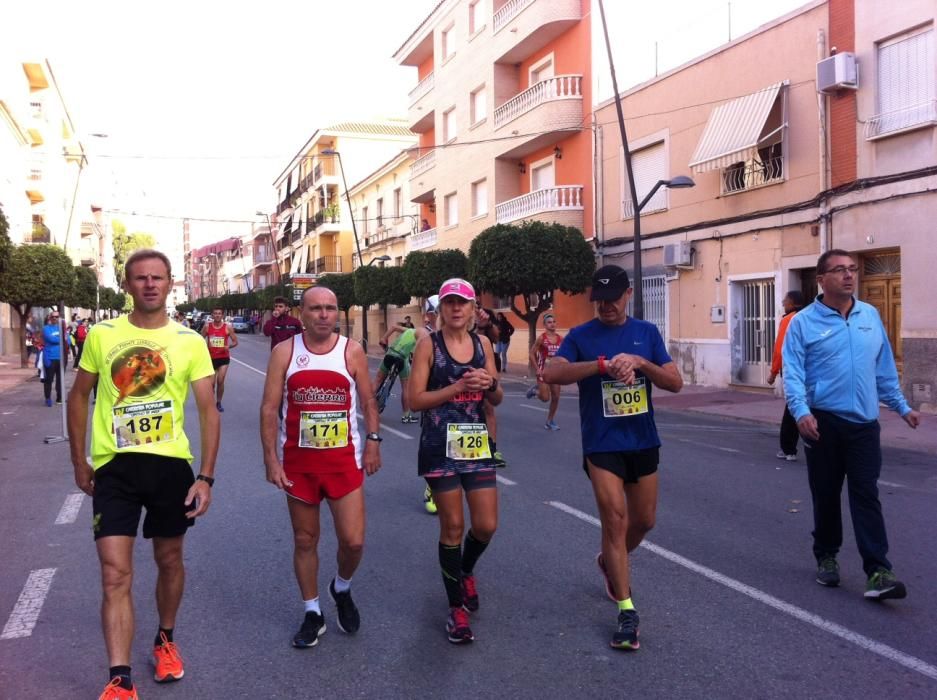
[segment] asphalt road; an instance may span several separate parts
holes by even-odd
[[[259,401],[269,349],[265,337],[244,336],[229,373],[213,507],[187,537],[188,582],[175,637],[186,660],[186,677],[180,683],[157,687],[151,678],[150,642],[156,627],[150,547],[141,537],[137,545],[135,675],[142,698],[443,697],[458,695],[529,698],[634,696],[648,698],[937,697],[937,559],[932,541],[937,493],[936,467],[925,454],[886,449],[881,495],[891,538],[891,559],[909,591],[908,600],[878,604],[863,600],[864,578],[847,521],[840,589],[816,586],[810,544],[810,503],[803,463],[775,460],[776,434],[770,427],[676,412],[657,413],[663,439],[659,522],[633,560],[634,598],[641,616],[642,650],[632,654],[608,648],[616,613],[593,562],[599,539],[591,490],[581,470],[575,392],[566,389],[557,421],[561,431],[546,432],[544,405],[523,399],[524,384],[508,377],[506,402],[499,410],[499,445],[510,463],[500,476],[500,529],[476,570],[482,608],[472,621],[477,643],[463,648],[448,644],[444,631],[446,604],[436,558],[437,520],[423,512],[415,461],[419,426],[400,425],[397,399],[384,413],[383,469],[366,483],[369,522],[365,557],[352,586],[362,615],[362,630],[352,638],[338,631],[332,602],[323,597],[329,631],[314,650],[295,650],[288,645],[303,616],[291,563],[291,536],[284,496],[265,482],[258,428]],[[0,557],[0,697],[96,698],[106,680],[106,658],[99,625],[100,584],[90,527],[90,499],[76,496],[65,444],[43,445],[42,436],[59,432],[58,411],[42,406],[40,385],[33,381],[0,395]],[[320,591],[335,573],[335,543],[328,515],[324,515]],[[188,411],[189,435],[197,436],[197,413]]]

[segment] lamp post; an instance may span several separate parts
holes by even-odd
[[[386,262],[391,260],[391,256],[385,254],[371,259],[366,266],[371,266],[374,262]]]
[[[358,256],[359,264],[363,261],[355,220],[352,210],[352,206],[340,152],[333,149],[326,149],[321,152],[322,155],[333,156],[337,157],[340,168],[348,208],[352,226],[355,245]],[[368,340],[367,319],[367,307],[362,306],[362,343],[366,353],[367,351]]]

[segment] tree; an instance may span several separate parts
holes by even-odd
[[[411,253],[405,258],[402,268],[404,289],[412,297],[425,298],[436,294],[443,281],[455,277],[463,278],[467,276],[468,259],[461,250],[451,249],[429,251],[416,251]]]
[[[68,306],[87,309],[95,309],[97,301],[98,282],[94,270],[88,267],[80,266],[74,266],[75,282],[71,293],[65,300]]]
[[[0,207],[0,274],[6,269],[9,262],[13,247],[8,233],[9,229],[8,223],[3,212],[2,207]]]
[[[483,231],[472,242],[469,253],[469,277],[477,289],[499,296],[511,298],[510,307],[517,316],[527,322],[529,331],[528,344],[531,348],[535,340],[537,322],[541,314],[551,307],[556,289],[568,294],[582,293],[591,283],[591,276],[595,269],[593,248],[587,243],[578,229],[557,224],[529,221],[517,226],[498,224]],[[524,300],[524,310],[517,308],[517,296]]]
[[[66,299],[73,292],[75,284],[75,274],[70,257],[56,246],[44,244],[18,246],[11,250],[8,267],[0,273],[0,301],[8,303],[17,313],[20,319],[19,340],[22,368],[27,367],[27,356],[25,342],[25,324],[30,311],[35,306],[54,306]]]
[[[359,304],[355,292],[355,286],[354,273],[333,273],[323,275],[318,279],[317,286],[322,286],[327,288],[334,292],[337,297],[339,309],[345,312],[345,321],[346,335],[351,336],[349,314],[350,308]]]
[[[155,247],[155,239],[151,234],[139,232],[128,234],[122,222],[115,220],[112,222],[115,276],[119,286],[123,286],[124,265],[134,250]]]
[[[368,265],[357,269],[353,274],[355,294],[365,313],[370,305],[375,304],[380,305],[384,313],[385,328],[387,324],[387,305],[405,305],[410,302],[411,296],[404,288],[402,267],[375,267]]]

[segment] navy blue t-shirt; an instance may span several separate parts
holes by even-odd
[[[613,388],[614,380],[608,375],[593,375],[578,382],[583,453],[633,451],[660,447],[660,442],[654,421],[651,398],[652,384],[641,372],[636,372],[636,384],[643,383],[646,394],[647,412],[613,417],[606,417],[608,398],[620,401],[623,396],[629,402],[634,392]],[[596,319],[571,329],[556,355],[572,362],[595,361],[601,355],[609,359],[620,353],[638,355],[661,367],[672,361],[656,326],[648,322],[628,317],[623,325],[609,326]],[[603,396],[603,383],[607,384],[606,392]]]

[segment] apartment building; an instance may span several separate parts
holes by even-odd
[[[273,225],[270,240],[276,260],[275,266],[280,275],[302,273],[322,274],[351,271],[352,254],[355,249],[354,232],[345,194],[348,182],[356,182],[403,149],[414,145],[415,139],[404,120],[387,119],[379,121],[342,122],[316,131],[274,181],[277,198],[276,210],[270,217]]]
[[[407,238],[406,250],[459,248],[466,252],[475,236],[492,225],[540,220],[578,227],[588,239],[593,235],[591,111],[592,107],[590,0],[442,0],[393,55],[398,64],[417,68],[416,85],[411,91],[408,124],[419,139],[418,156],[410,167],[410,199],[420,207],[418,219],[427,221],[429,229]],[[562,326],[571,325],[591,316],[591,308],[581,295],[574,298],[559,297],[554,304]],[[526,353],[526,334],[523,323],[515,323],[519,336],[511,347],[517,361]],[[503,309],[509,300],[486,300]]]
[[[189,298],[195,299],[245,291],[243,279],[251,274],[252,270],[250,247],[240,237],[230,237],[191,251],[191,262],[193,273]]]
[[[401,266],[408,251],[408,243],[415,237],[427,234],[431,228],[428,220],[420,218],[420,205],[412,202],[410,194],[410,166],[413,162],[412,149],[405,149],[349,188],[352,205],[352,213],[357,226],[361,253],[365,265]],[[419,320],[420,312],[418,305],[389,309],[388,323],[394,323],[407,315]],[[373,337],[386,331],[383,312],[371,311],[368,317],[368,326]],[[357,251],[352,256],[352,268],[356,270],[360,263]],[[360,335],[360,318],[355,316],[356,329],[351,335]]]
[[[265,224],[253,224],[251,230],[251,246],[252,250],[251,259],[251,289],[258,290],[278,282],[278,271],[276,260],[274,239],[270,225]]]

